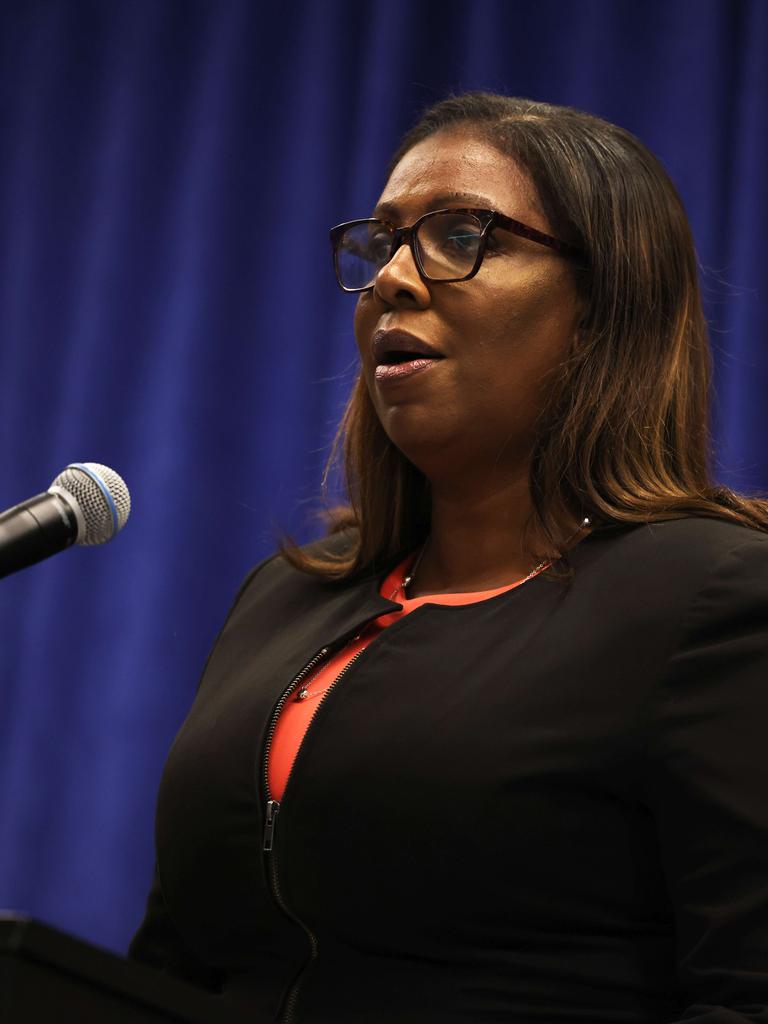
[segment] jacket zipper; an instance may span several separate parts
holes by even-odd
[[[318,956],[318,938],[305,923],[292,913],[285,903],[280,887],[276,855],[273,849],[277,819],[281,805],[279,801],[271,799],[269,787],[269,756],[278,719],[287,700],[330,651],[331,647],[323,647],[297,675],[283,692],[273,712],[266,740],[263,767],[265,790],[267,796],[263,848],[269,859],[269,870],[272,892],[276,902],[285,915],[303,930],[310,944],[309,958],[291,984],[283,1003],[281,1018],[282,1024],[291,1024],[302,983]],[[364,652],[365,648],[353,656],[325,692],[324,700]],[[311,726],[323,701],[315,707],[307,727],[307,731]]]
[[[304,667],[292,680],[281,696],[273,711],[268,730],[265,746],[263,765],[263,774],[264,788],[267,795],[267,813],[264,834],[263,850],[268,853],[272,848],[276,817],[279,812],[280,802],[270,799],[269,780],[269,756],[274,735],[279,717],[287,700],[303,681],[330,651],[330,647],[323,647]]]

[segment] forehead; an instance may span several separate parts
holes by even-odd
[[[410,218],[447,203],[491,208],[520,219],[542,216],[533,185],[527,175],[512,158],[501,153],[487,142],[465,133],[455,132],[440,132],[420,142],[407,152],[395,167],[380,197],[375,211],[388,212]]]

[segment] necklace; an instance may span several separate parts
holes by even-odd
[[[414,561],[410,570],[404,577],[392,593],[389,600],[394,600],[395,597],[402,589],[403,595],[415,578],[420,564],[427,549],[428,541],[425,541],[419,553]]]
[[[405,592],[415,578],[420,564],[428,546],[429,540],[428,536],[415,560],[409,573],[405,575],[401,583],[396,587],[389,600],[393,600],[401,590],[405,598]],[[552,564],[552,560],[544,560],[537,565],[523,578],[516,582],[517,586],[524,584],[537,575]],[[578,527],[566,540],[566,546],[580,532],[591,528],[591,521],[589,517],[585,516]],[[493,590],[502,588],[489,588]]]
[[[414,580],[428,544],[428,541],[425,541],[409,573],[408,572],[392,593],[390,600],[394,600],[396,595],[402,591],[405,598],[405,592]],[[535,566],[526,576],[515,583],[509,585],[510,587],[514,585],[519,586],[530,580],[552,564],[550,560],[544,560]],[[503,589],[501,588],[488,588],[491,589]]]

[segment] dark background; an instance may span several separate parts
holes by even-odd
[[[0,905],[21,909],[108,947],[123,950],[140,917],[151,871],[153,802],[163,759],[195,690],[201,666],[240,579],[249,566],[272,550],[279,525],[308,536],[321,467],[355,369],[351,299],[335,290],[326,229],[340,220],[367,215],[383,184],[382,169],[398,138],[422,108],[452,91],[482,88],[578,106],[627,126],[660,156],[682,193],[694,227],[718,371],[716,476],[746,492],[768,487],[768,372],[765,241],[768,236],[768,4],[763,0],[545,0],[527,1],[315,0],[262,4],[252,0],[26,0],[0,3],[0,509],[40,492],[68,461],[105,462],[126,477],[135,507],[125,532],[104,550],[75,550],[0,582]]]

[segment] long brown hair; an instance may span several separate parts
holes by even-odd
[[[710,473],[709,403],[711,360],[699,289],[697,261],[691,232],[680,198],[662,165],[638,139],[622,128],[576,109],[475,91],[449,98],[428,109],[401,142],[386,173],[416,144],[439,131],[467,131],[513,159],[530,176],[554,233],[582,250],[585,258],[573,267],[586,310],[575,345],[553,379],[546,408],[539,421],[530,466],[530,488],[533,506],[529,535],[543,538],[547,551],[530,550],[531,559],[565,550],[567,539],[585,515],[597,526],[651,522],[687,515],[709,516],[768,531],[768,501],[747,498],[714,483]],[[390,441],[379,422],[364,381],[358,376],[336,437],[323,481],[324,490],[336,464],[342,464],[349,504],[331,512],[331,532],[348,531],[348,541],[336,555],[321,548],[308,553],[286,539],[281,547],[285,556],[296,568],[334,580],[386,564],[421,542],[429,531],[429,484],[422,474]]]

